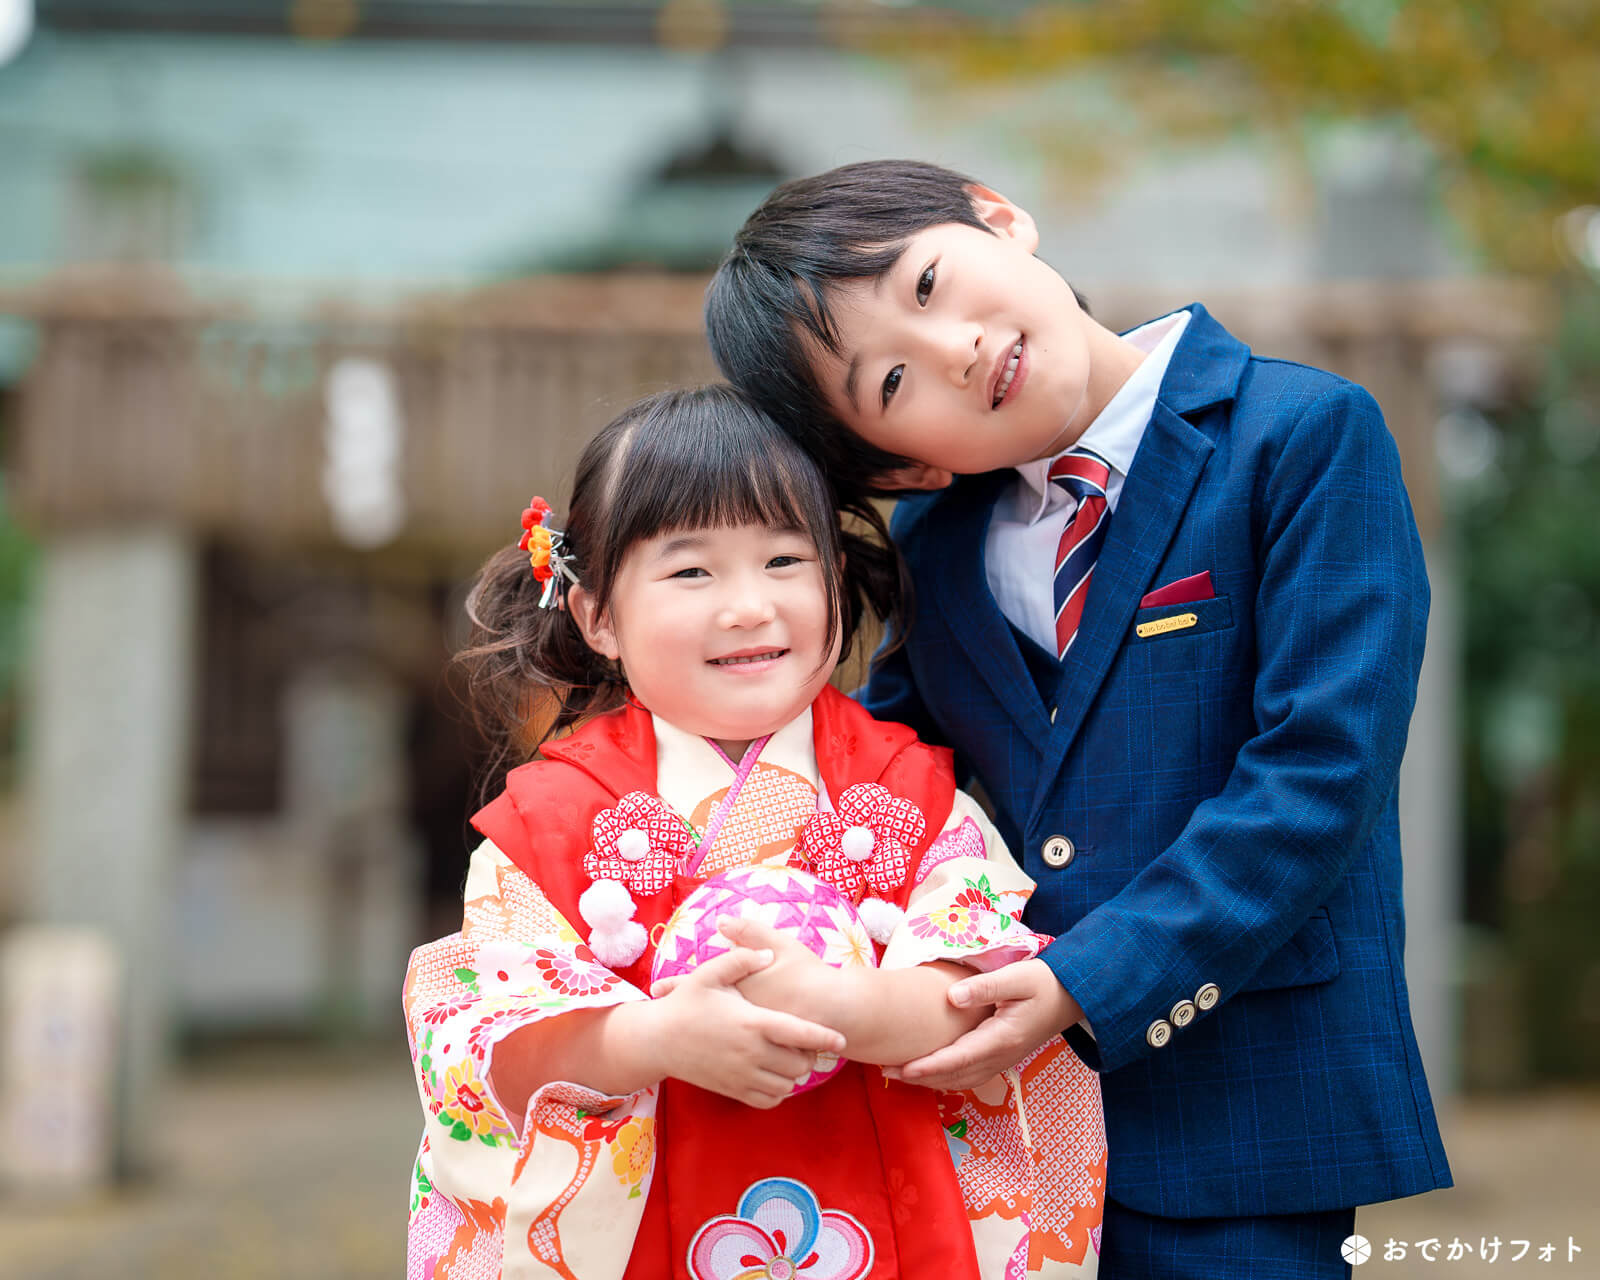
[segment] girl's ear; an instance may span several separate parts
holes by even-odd
[[[975,183],[965,188],[981,220],[998,236],[1019,241],[1029,254],[1037,250],[1039,242],[1037,227],[1031,215],[992,189]]]
[[[934,467],[927,463],[912,462],[881,474],[873,483],[874,487],[885,494],[910,490],[935,490],[944,488],[951,484],[954,477],[951,471]]]
[[[573,584],[567,589],[566,604],[584,639],[591,649],[608,659],[619,660],[620,654],[609,610],[602,613],[597,609],[594,597],[581,585]]]

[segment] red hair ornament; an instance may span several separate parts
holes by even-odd
[[[521,523],[523,532],[517,546],[529,553],[531,573],[544,587],[539,603],[541,608],[563,608],[567,584],[575,584],[579,581],[571,565],[572,557],[566,546],[564,531],[552,528],[547,522],[553,510],[542,497],[535,496],[522,514]]]

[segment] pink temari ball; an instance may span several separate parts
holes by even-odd
[[[734,869],[713,877],[690,894],[669,919],[657,948],[652,967],[652,980],[683,975],[733,947],[717,930],[720,922],[729,917],[757,919],[798,939],[810,950],[834,967],[877,965],[872,941],[850,901],[834,888],[806,872],[792,868],[759,866]],[[842,1068],[842,1061],[831,1055],[818,1055],[818,1069],[796,1087],[797,1093],[824,1083]]]

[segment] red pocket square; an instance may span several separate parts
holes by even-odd
[[[1212,599],[1214,595],[1209,570],[1159,587],[1142,597],[1139,608],[1145,608],[1183,604]]]

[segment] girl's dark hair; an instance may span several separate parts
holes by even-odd
[[[665,532],[755,523],[801,530],[816,546],[827,595],[829,634],[841,636],[841,660],[847,656],[865,610],[871,608],[895,634],[902,633],[909,600],[909,578],[875,507],[855,513],[867,530],[843,526],[833,493],[815,464],[780,428],[731,386],[666,391],[638,402],[594,435],[580,456],[566,519],[549,518],[565,535],[574,570],[600,611],[608,607],[624,557],[635,544]],[[495,553],[484,566],[466,601],[472,634],[454,660],[464,675],[467,706],[491,747],[482,790],[491,792],[507,769],[531,757],[543,741],[582,719],[623,705],[627,686],[619,666],[588,648],[570,611],[540,608],[541,585],[530,572],[527,553],[512,546]]]
[[[837,419],[813,368],[816,348],[841,355],[839,333],[828,295],[841,282],[880,277],[895,266],[912,236],[930,227],[952,223],[989,231],[968,192],[974,180],[949,169],[918,161],[880,160],[854,163],[778,186],[745,222],[707,289],[705,320],[712,352],[723,375],[745,392],[816,458],[848,507],[854,507],[876,491],[875,480],[910,460],[869,444]]]

